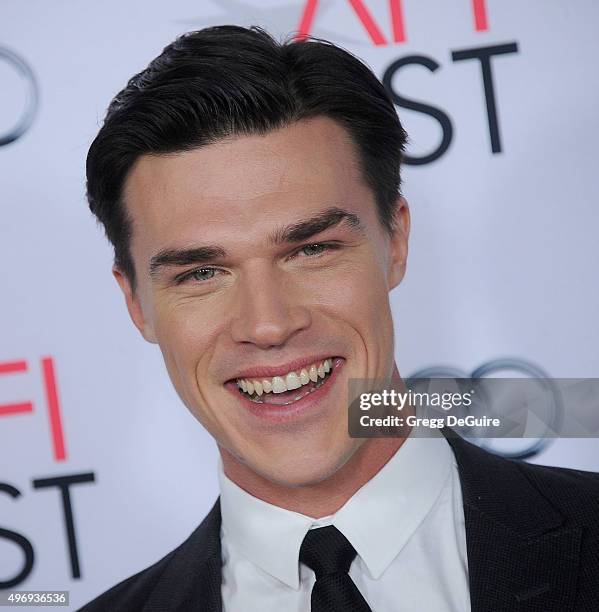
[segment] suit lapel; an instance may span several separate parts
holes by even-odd
[[[565,524],[564,518],[529,480],[518,463],[494,456],[463,440],[449,429],[444,431],[456,458],[460,475],[465,519],[471,604],[472,612],[527,612],[572,611],[575,604],[581,532],[579,527]],[[161,577],[147,600],[142,612],[222,612],[221,583],[220,505],[218,500],[201,524],[181,546],[174,551]]]
[[[192,610],[196,612],[222,612],[221,587],[221,570],[222,569],[220,535],[221,517],[219,500],[217,500],[212,509],[201,524],[181,546],[173,552],[170,561],[144,606],[143,612],[187,612]]]
[[[463,496],[472,612],[560,611],[565,612],[572,610],[575,603],[581,531],[579,527],[564,524],[564,519],[529,480],[518,463],[495,456],[459,438],[451,430],[444,432],[454,452],[458,465]]]

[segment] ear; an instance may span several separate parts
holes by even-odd
[[[398,286],[405,274],[408,251],[408,241],[410,229],[410,215],[408,203],[405,198],[399,197],[396,203],[393,221],[393,229],[390,238],[389,283],[390,290]]]
[[[139,296],[134,290],[128,277],[118,268],[115,265],[112,270],[114,276],[124,294],[128,311],[133,322],[144,338],[146,340],[151,343],[158,343],[152,327],[147,321],[144,315],[141,302]]]

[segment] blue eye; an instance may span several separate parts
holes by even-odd
[[[174,279],[176,285],[180,285],[185,283],[194,284],[200,284],[211,280],[217,276],[223,275],[224,271],[218,268],[210,267],[203,267],[201,268],[193,269],[183,273]]]
[[[312,256],[320,254],[327,249],[326,245],[320,244],[312,244],[304,246],[301,250],[304,254],[308,256]]]
[[[204,281],[209,280],[213,278],[215,274],[215,268],[201,268],[190,273],[188,278],[199,281]]]

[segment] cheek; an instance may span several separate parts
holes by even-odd
[[[311,292],[319,307],[324,307],[338,319],[344,320],[358,330],[370,330],[369,335],[376,334],[377,330],[384,332],[388,329],[389,315],[388,289],[383,267],[377,256],[371,255],[352,261],[341,261],[332,270],[320,272],[313,283],[308,284],[303,288],[307,292]]]
[[[156,309],[156,318],[155,329],[157,338],[174,385],[180,391],[184,392],[186,396],[194,392],[196,384],[196,372],[205,373],[213,355],[215,342],[218,335],[218,325],[214,318],[207,313],[205,308],[200,307],[192,299],[187,301],[166,305]]]
[[[325,290],[319,292],[320,307],[332,321],[339,324],[338,331],[347,337],[356,351],[356,355],[362,355],[366,369],[363,375],[376,378],[387,378],[391,373],[394,361],[394,334],[387,282],[384,270],[379,259],[374,255],[370,258],[338,269],[329,277]]]
[[[157,321],[157,336],[167,370],[172,383],[184,405],[215,438],[221,439],[224,428],[218,413],[214,411],[214,392],[208,384],[210,374],[210,367],[213,361],[219,330],[214,321],[196,301],[188,300],[185,304],[179,303],[175,306],[161,309]]]

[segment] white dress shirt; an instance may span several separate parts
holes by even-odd
[[[228,478],[219,463],[222,520],[221,535],[223,565],[222,572],[223,612],[308,612],[315,576],[313,571],[299,562],[300,546],[308,530],[332,524],[341,531],[358,553],[348,573],[374,612],[469,612],[470,608],[465,530],[461,491],[456,463],[451,449],[443,435],[430,438],[408,437],[389,462],[333,515],[319,520],[269,504],[247,493]]]

